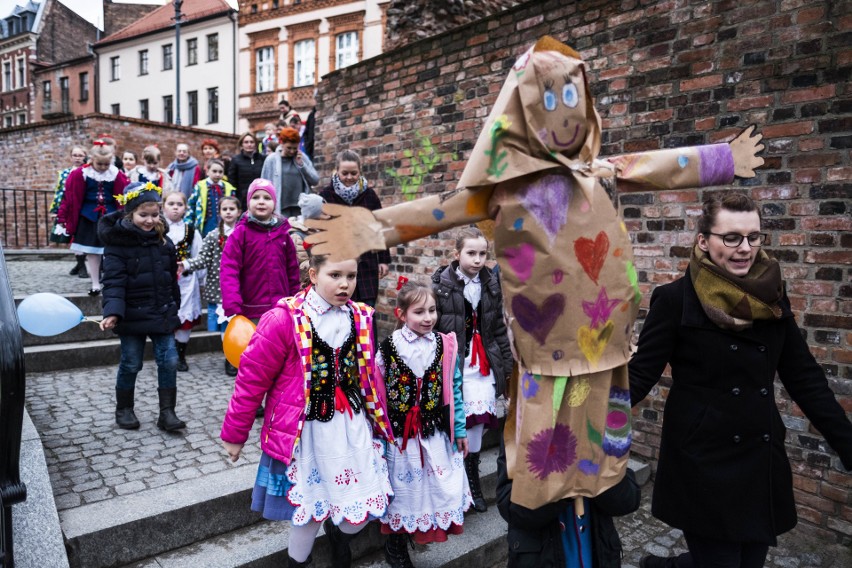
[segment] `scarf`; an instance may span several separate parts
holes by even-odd
[[[189,157],[186,162],[180,163],[175,160],[168,167],[168,171],[173,172],[172,179],[174,186],[187,196],[192,194],[194,183],[194,175],[188,172],[195,169],[198,165],[198,161],[193,157]]]
[[[355,199],[367,189],[367,181],[362,175],[354,185],[347,187],[340,181],[339,176],[335,173],[332,178],[332,183],[335,193],[343,199],[348,205],[352,205]]]
[[[780,319],[782,311],[779,303],[784,293],[784,286],[778,262],[768,256],[762,249],[758,251],[757,258],[746,276],[738,277],[714,264],[707,253],[703,251],[696,244],[690,257],[689,273],[700,302],[705,313],[712,322],[721,328],[738,331],[750,328],[755,320]]]
[[[264,227],[271,228],[275,227],[280,223],[281,219],[278,215],[273,215],[268,220],[263,221],[248,213],[247,215],[248,221],[259,225]]]

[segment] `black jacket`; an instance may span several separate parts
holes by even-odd
[[[103,317],[116,316],[120,319],[114,330],[118,335],[157,334],[171,333],[181,324],[177,314],[180,303],[180,293],[177,281],[177,259],[174,245],[167,239],[163,240],[153,232],[145,232],[123,218],[125,212],[119,211],[103,217],[98,224],[98,235],[105,245],[103,261]]]
[[[487,358],[495,376],[495,388],[497,396],[505,394],[508,379],[513,369],[513,359],[503,313],[503,300],[499,279],[490,268],[485,267],[480,271],[481,289],[480,311],[481,317],[481,334]],[[460,353],[464,353],[469,341],[465,328],[464,283],[457,274],[458,261],[454,261],[449,266],[438,269],[432,276],[432,286],[437,298],[438,321],[434,329],[443,333],[455,332],[458,341]]]
[[[247,190],[252,181],[260,177],[265,157],[260,153],[255,151],[251,156],[246,156],[241,150],[231,158],[227,173],[228,180],[237,190],[236,194],[241,204],[242,211],[247,211]]]
[[[852,426],[829,388],[823,371],[812,356],[790,310],[786,296],[782,299],[783,316],[780,320],[756,321],[752,328],[739,332],[725,330],[713,324],[703,311],[688,273],[681,279],[653,290],[651,306],[639,339],[638,350],[629,363],[631,399],[634,405],[643,399],[659,379],[667,363],[671,365],[672,385],[666,401],[652,506],[652,514],[669,525],[708,538],[732,542],[752,542],[776,545],[776,536],[793,528],[796,522],[791,470],[785,448],[785,427],[775,402],[773,383],[777,372],[787,392],[837,452],[847,470],[852,466]]]
[[[497,504],[500,514],[508,523],[508,539],[509,551],[508,568],[563,568],[567,565],[562,544],[559,516],[567,507],[573,508],[573,499],[566,499],[532,510],[510,502],[513,481],[507,476],[505,449],[501,435],[500,452],[498,458]],[[593,568],[620,568],[622,559],[622,546],[612,517],[630,514],[638,509],[641,501],[641,492],[632,471],[628,470],[624,478],[617,484],[600,495],[588,501],[590,507],[593,554]]]

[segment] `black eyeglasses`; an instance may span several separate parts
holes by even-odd
[[[719,234],[717,233],[709,232],[706,234],[718,236],[722,239],[724,245],[729,248],[735,248],[740,246],[745,238],[748,242],[749,246],[754,248],[762,246],[765,242],[767,237],[766,233],[755,232],[745,235],[734,233]]]

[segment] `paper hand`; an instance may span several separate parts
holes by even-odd
[[[764,145],[760,143],[763,137],[760,133],[754,134],[756,126],[751,124],[729,143],[734,161],[735,172],[735,176],[742,178],[751,178],[756,175],[754,170],[764,164],[764,159],[756,154],[764,149]]]
[[[363,253],[374,250],[386,250],[386,245],[381,224],[369,209],[335,204],[325,204],[322,212],[332,218],[328,219],[312,219],[304,221],[306,226],[319,231],[305,237],[304,241],[311,246],[310,253],[316,255],[328,255],[330,262],[338,262],[358,258]]]

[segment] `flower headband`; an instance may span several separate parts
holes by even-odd
[[[144,191],[155,191],[158,195],[162,195],[162,188],[156,185],[151,182],[147,182],[144,186],[138,189],[130,191],[122,195],[116,195],[115,198],[122,206],[126,205],[130,201],[140,196]]]

